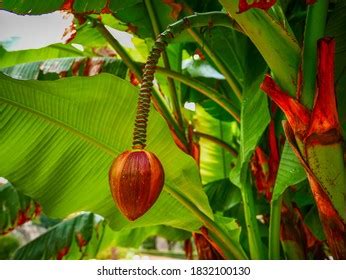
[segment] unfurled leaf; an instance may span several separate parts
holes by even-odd
[[[38,200],[48,216],[64,218],[71,213],[81,211],[91,211],[106,218],[114,229],[128,228],[164,224],[191,230],[199,229],[201,222],[175,198],[174,193],[178,192],[208,216],[212,217],[211,210],[201,184],[197,168],[192,158],[185,154],[176,147],[166,124],[156,111],[151,111],[148,132],[148,150],[154,151],[162,163],[166,176],[164,190],[151,210],[135,222],[127,222],[115,206],[111,197],[108,180],[108,172],[114,157],[131,146],[133,122],[136,109],[138,89],[125,81],[107,74],[102,74],[97,76],[85,78],[80,77],[68,78],[56,81],[19,81],[0,75],[0,105],[5,117],[1,119],[0,174],[13,182],[18,189]]]

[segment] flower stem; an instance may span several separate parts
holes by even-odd
[[[209,140],[209,141],[214,143],[220,146],[229,152],[232,156],[236,157],[238,156],[238,152],[231,146],[227,143],[220,139],[211,135],[196,131],[194,131],[193,134],[201,138],[203,138]]]
[[[258,225],[258,221],[256,219],[256,214],[255,210],[256,208],[254,203],[252,187],[248,180],[249,180],[248,176],[241,176],[244,177],[241,190],[245,219],[247,230],[249,246],[251,259],[255,260],[259,260],[264,259],[264,252],[262,243],[260,237]],[[245,171],[247,170],[243,170],[244,174],[246,174]]]
[[[271,201],[270,215],[269,232],[269,259],[272,260],[279,260],[280,258],[280,228],[281,214],[282,196],[279,197],[279,198]]]
[[[242,99],[242,91],[237,80],[224,63],[215,53],[209,45],[208,42],[205,41],[200,34],[193,29],[189,29],[188,31],[193,38],[203,49],[210,58],[215,64],[225,78],[227,82],[239,100],[240,102]]]
[[[185,128],[184,127],[183,119],[177,92],[174,80],[169,77],[167,79],[168,86],[172,100],[173,110],[177,119],[178,124],[181,129]],[[154,33],[157,38],[161,32],[161,28],[160,28],[157,16],[151,0],[144,0],[144,3],[147,9],[152,26]],[[168,69],[171,69],[170,64],[166,50],[164,49],[162,52],[162,56],[164,67]]]
[[[125,64],[135,75],[138,80],[142,83],[142,72],[140,66],[134,61],[132,59],[121,45],[112,35],[106,28],[103,24],[98,21],[94,20],[94,24],[96,28],[103,36],[114,49],[121,58]],[[154,90],[152,94],[158,106],[160,111],[170,127],[174,130],[177,136],[184,145],[187,146],[187,142],[184,133],[176,121],[166,104],[160,93]]]
[[[219,105],[232,116],[234,117],[237,122],[240,122],[240,118],[238,110],[227,98],[221,95],[215,90],[199,81],[192,78],[176,72],[160,67],[156,67],[156,72],[169,76],[174,79],[179,81],[195,89],[204,95],[212,100]]]

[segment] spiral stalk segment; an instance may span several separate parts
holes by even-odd
[[[146,145],[147,127],[148,120],[150,109],[151,96],[153,84],[155,69],[161,54],[164,50],[168,43],[166,37],[169,36],[174,36],[169,32],[165,32],[160,34],[155,42],[150,54],[144,67],[143,73],[143,77],[139,95],[138,100],[137,111],[133,136],[132,149],[144,149]]]
[[[147,60],[144,67],[142,82],[138,99],[137,111],[133,136],[132,149],[144,149],[146,146],[147,126],[150,107],[152,89],[153,85],[154,75],[158,61],[162,53],[170,41],[176,36],[186,29],[197,27],[206,27],[211,28],[214,26],[223,26],[231,28],[238,29],[235,21],[230,18],[228,14],[221,12],[208,12],[210,13],[196,14],[184,18],[171,25],[162,33],[158,36]]]

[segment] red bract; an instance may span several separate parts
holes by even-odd
[[[308,175],[308,179],[317,204],[319,208],[319,213],[320,217],[330,249],[333,255],[338,259],[345,259],[346,254],[345,249],[345,225],[343,221],[334,207],[333,204],[328,196],[325,192],[323,188],[318,181],[315,176]]]
[[[19,226],[25,223],[31,219],[32,218],[27,216],[28,209],[24,211],[23,210],[19,210],[17,217],[17,226]]]
[[[269,175],[269,170],[268,157],[260,147],[257,147],[255,151],[254,156],[251,161],[251,169],[253,176],[255,179],[255,184],[257,188],[258,193],[267,195],[270,190],[268,190],[268,186],[267,182]]]
[[[326,257],[323,251],[323,245],[321,241],[317,239],[311,231],[304,222],[304,218],[299,208],[294,204],[289,206],[284,203],[283,204],[281,212],[281,216],[280,237],[283,244],[288,243],[287,246],[292,246],[293,243],[296,249],[294,254],[300,254],[300,258],[308,259],[312,254],[313,259],[323,259]]]
[[[34,205],[35,205],[34,216],[37,217],[42,213],[42,208],[39,203],[35,202]]]
[[[194,54],[199,56],[200,59],[204,61],[206,59],[205,56],[202,51],[198,48],[196,49]]]
[[[310,114],[309,110],[299,103],[299,101],[291,97],[287,94],[282,91],[281,89],[274,81],[271,77],[267,75],[264,80],[260,87],[281,109],[285,113],[286,117],[294,132],[300,135],[305,135],[310,121]]]
[[[323,38],[318,43],[318,70],[315,100],[312,113],[297,100],[289,96],[283,92],[270,76],[266,76],[260,88],[271,97],[274,102],[278,105],[285,114],[287,119],[295,134],[301,138],[305,142],[310,138],[309,140],[315,139],[314,141],[334,142],[338,137],[340,140],[339,123],[334,88],[334,63],[335,41],[331,38]],[[323,134],[326,136],[317,140],[312,135],[322,135]]]
[[[331,200],[328,195],[323,188],[313,172],[310,168],[307,163],[298,149],[293,143],[295,143],[294,135],[292,130],[290,126],[285,122],[284,127],[285,133],[289,142],[291,145],[292,149],[306,171],[310,186],[315,200],[318,207],[319,214],[329,246],[334,257],[338,259],[345,259],[345,249],[344,245],[345,227],[344,223],[342,219],[336,210]]]
[[[186,259],[191,260],[193,259],[193,251],[191,239],[186,239],[184,242],[184,248]]]
[[[134,150],[132,151],[127,151],[119,155],[114,161],[109,172],[109,178],[110,186],[113,198],[122,213],[131,221],[135,220],[146,213],[153,205],[159,196],[162,190],[164,182],[164,173],[163,168],[158,158],[152,153],[142,150]]]
[[[225,259],[222,254],[221,249],[212,241],[208,235],[207,229],[205,227],[201,227],[201,234],[197,233],[193,233],[194,238],[197,251],[199,260],[221,260]]]
[[[76,236],[76,240],[77,238],[78,245],[80,248],[80,249],[85,246],[88,242],[89,241],[85,240],[84,235],[83,237],[82,233],[77,233]]]
[[[57,260],[62,260],[65,255],[67,255],[67,252],[68,254],[70,248],[67,246],[65,247],[63,247],[57,254]]]
[[[109,7],[110,1],[111,0],[107,0],[106,4],[104,8],[102,8],[101,13],[104,14],[111,14],[112,12]]]
[[[61,7],[61,10],[70,11],[70,12],[74,10],[73,9],[74,0],[66,0]]]
[[[328,134],[332,137],[324,137],[324,140],[336,142],[335,141],[340,139],[340,133],[339,122],[336,103],[334,85],[334,63],[335,41],[331,38],[326,38],[319,41],[318,46],[319,51],[318,54],[318,62],[317,83],[315,100],[312,115],[310,126],[306,136],[306,138],[312,137],[314,134],[317,135]]]
[[[200,146],[198,142],[196,142],[193,136],[193,131],[194,129],[192,125],[189,125],[188,130],[189,151],[189,153],[195,160],[198,166],[200,163]]]
[[[130,79],[131,84],[135,85],[133,86],[138,86],[140,83],[135,74],[131,71],[130,70],[128,74]]]
[[[180,3],[176,3],[176,1],[174,0],[163,0],[164,3],[168,5],[172,8],[170,15],[174,20],[177,20],[183,8],[183,5]]]
[[[310,111],[295,99],[282,92],[272,79],[267,76],[261,86],[261,87],[285,113],[289,124],[285,123],[284,128],[287,139],[296,155],[305,169],[313,195],[317,205],[319,214],[327,241],[333,256],[338,259],[345,258],[344,238],[345,232],[345,225],[341,213],[343,213],[342,204],[342,199],[338,200],[339,196],[343,196],[342,187],[342,175],[329,172],[323,164],[323,160],[328,160],[329,163],[335,160],[335,164],[341,171],[343,167],[342,159],[330,155],[335,151],[342,152],[341,143],[342,139],[338,117],[334,87],[334,61],[335,43],[332,38],[326,37],[318,41],[318,58],[316,88],[315,98],[312,111]],[[301,92],[298,87],[297,92]]]
[[[238,6],[239,10],[238,13],[241,13],[246,11],[252,8],[258,8],[263,10],[267,10],[271,8],[276,2],[276,0],[252,0],[254,1],[250,4],[246,1],[248,0],[239,0],[239,2]]]
[[[173,139],[178,148],[182,149],[181,150],[187,154],[190,154],[188,148],[180,139],[173,128],[170,127],[170,131],[173,137]],[[153,101],[155,107],[156,109],[156,105],[157,106],[155,101]]]
[[[272,190],[274,186],[279,164],[280,157],[275,133],[275,128],[274,123],[272,120],[269,125],[268,136],[270,153],[268,157],[260,147],[256,148],[254,156],[251,161],[251,168],[255,181],[258,193],[264,194],[267,200],[270,201],[272,194]]]

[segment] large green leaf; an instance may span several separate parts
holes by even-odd
[[[277,200],[290,185],[294,185],[302,181],[306,178],[306,174],[301,164],[292,150],[289,144],[286,142],[282,153],[280,161],[279,168],[273,192],[272,200]]]
[[[230,178],[233,184],[237,185],[241,189],[243,206],[251,258],[256,259],[264,259],[264,250],[261,238],[260,239],[259,223],[256,218],[257,212],[256,206],[254,202],[253,191],[253,187],[250,182],[249,161],[252,154],[267,126],[270,120],[270,116],[268,107],[267,98],[259,88],[261,82],[267,67],[262,58],[258,55],[258,51],[249,44],[247,54],[247,60],[245,65],[246,72],[243,93],[241,116],[240,149],[237,165],[232,170],[230,174]]]
[[[46,232],[18,249],[13,258],[18,260],[63,259],[73,259],[92,258],[96,256],[102,238],[105,225],[102,218],[94,215],[93,213],[83,213],[75,217],[65,220],[51,228]]]
[[[268,101],[266,96],[259,88],[259,86],[262,81],[266,68],[262,60],[258,57],[256,61],[257,71],[252,72],[249,70],[247,79],[244,89],[244,96],[242,104],[241,119],[241,129],[240,138],[241,146],[240,157],[243,162],[247,161],[258,143],[260,138],[264,132],[270,120],[270,116],[268,106]],[[251,82],[251,76],[253,79]]]
[[[243,13],[237,13],[238,9],[238,0],[219,0],[219,1],[237,22],[249,37],[265,59],[281,86],[292,95],[294,95],[296,91],[296,84],[298,69],[300,62],[300,48],[294,36],[276,19],[268,13],[259,9],[251,9]]]
[[[210,31],[211,35],[207,34],[205,40],[209,43],[213,50],[224,63],[225,67],[227,67],[232,74],[236,77],[238,82],[241,84],[244,82],[244,78],[245,74],[244,66],[246,58],[245,53],[247,48],[246,47],[249,43],[248,38],[242,34],[232,29],[227,28],[223,27],[217,27]],[[227,51],[224,50],[227,49]]]
[[[49,59],[65,57],[80,57],[85,55],[80,51],[69,45],[55,44],[50,46],[39,49],[26,50],[7,52],[4,48],[0,46],[0,68],[4,68],[13,66],[17,64],[20,64],[40,61]]]
[[[166,176],[165,187],[154,207],[143,217],[134,222],[127,221],[114,205],[110,194],[108,182],[108,171],[112,161],[119,153],[130,148],[134,116],[138,89],[125,81],[107,74],[86,78],[78,77],[46,82],[36,81],[19,81],[0,75],[0,108],[2,113],[0,139],[0,174],[15,184],[17,188],[40,202],[46,214],[53,217],[65,217],[72,212],[89,211],[99,214],[109,220],[111,227],[118,229],[164,224],[195,231],[201,224],[174,196],[177,192],[206,215],[211,217],[211,211],[205,194],[202,189],[197,168],[193,160],[177,148],[164,121],[156,111],[151,112],[148,130],[148,150],[154,151],[160,159],[164,167]]]
[[[199,142],[201,151],[200,160],[200,171],[203,184],[226,178],[228,178],[231,168],[231,164],[235,157],[223,148],[207,139],[200,138]],[[221,121],[214,118],[207,113],[200,106],[196,106],[195,123],[195,129],[200,132],[211,135],[228,143],[232,143],[238,135],[237,134],[239,130],[235,123]]]
[[[241,173],[246,174],[247,164],[251,156],[267,126],[270,120],[267,97],[265,95],[259,88],[259,86],[262,81],[267,68],[265,63],[254,47],[249,45],[247,55],[245,82],[241,112],[240,148],[238,161],[236,167],[231,170],[231,181],[236,185],[240,186],[241,177]]]
[[[52,80],[61,78],[59,74],[63,74],[67,77],[78,75],[82,76],[90,73],[84,73],[85,68],[91,65],[101,65],[100,72],[109,73],[124,79],[126,78],[127,68],[123,61],[117,59],[105,57],[77,57],[75,58],[61,58],[29,63],[19,64],[9,67],[0,69],[1,72],[13,78],[23,80]]]

